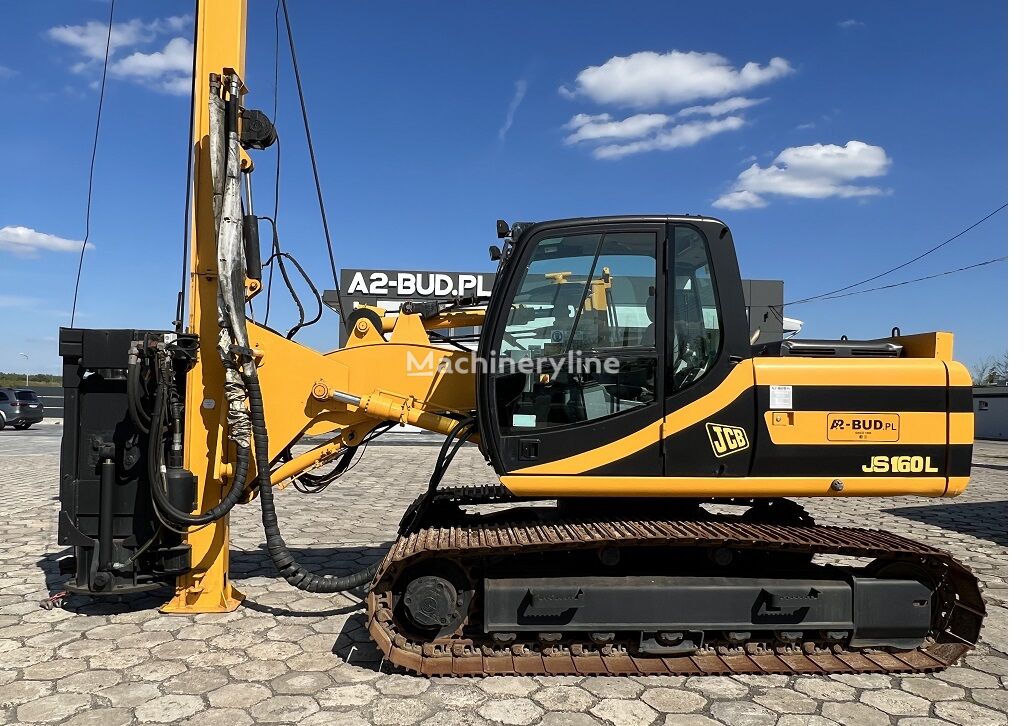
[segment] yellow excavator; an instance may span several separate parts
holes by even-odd
[[[300,590],[325,593],[365,588],[368,630],[390,663],[419,674],[634,674],[922,672],[949,666],[976,643],[986,611],[977,582],[968,569],[944,552],[884,531],[817,526],[793,497],[957,496],[968,485],[973,437],[970,376],[954,358],[951,333],[893,334],[877,340],[752,341],[731,230],[716,218],[686,215],[614,216],[497,225],[496,282],[489,301],[474,297],[405,305],[397,314],[361,307],[349,318],[349,338],[342,349],[320,354],[246,317],[247,303],[262,292],[259,242],[252,199],[253,155],[275,141],[268,118],[244,105],[245,0],[198,1],[195,87],[193,221],[187,320],[173,330],[61,329],[66,421],[62,450],[58,541],[74,550],[63,563],[69,592],[101,598],[172,586],[164,613],[228,613],[245,597],[229,581],[229,514],[259,507],[269,555],[282,577]],[[359,448],[396,423],[445,435],[424,491],[403,516],[395,542],[379,564],[346,577],[309,573],[291,554],[278,525],[274,500],[290,481],[316,492],[344,475]],[[465,443],[476,445],[499,479],[479,486],[444,485],[445,470]],[[445,330],[480,328],[473,351]],[[300,453],[292,451],[303,438],[321,442]]]

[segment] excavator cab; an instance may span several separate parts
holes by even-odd
[[[670,452],[663,439],[661,426],[666,414],[716,390],[737,364],[751,355],[740,275],[729,229],[719,220],[697,217],[619,217],[556,221],[519,227],[499,275],[480,343],[479,356],[490,362],[477,384],[482,437],[499,474],[525,473],[661,476],[667,473],[710,474],[747,471],[747,455],[721,461],[708,445]],[[754,406],[737,405],[722,423],[751,429]]]

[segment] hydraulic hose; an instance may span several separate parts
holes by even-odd
[[[163,464],[163,434],[166,417],[167,399],[167,389],[165,381],[161,379],[157,383],[155,408],[151,423],[148,452],[152,498],[163,515],[176,524],[190,526],[207,524],[224,518],[241,499],[244,493],[249,470],[249,450],[244,447],[237,447],[233,483],[223,499],[210,509],[199,514],[194,514],[180,510],[172,503],[164,487]]]
[[[268,435],[265,421],[261,391],[257,375],[255,370],[243,375],[248,395],[253,428],[253,447],[257,470],[256,479],[259,490],[262,518],[268,552],[279,573],[288,583],[301,590],[319,593],[343,592],[371,582],[377,570],[378,562],[352,574],[340,577],[321,576],[311,573],[295,560],[281,535],[275,510],[273,487],[270,481],[270,470],[268,460]]]

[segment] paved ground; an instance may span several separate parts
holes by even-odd
[[[884,528],[947,548],[969,564],[983,580],[989,611],[981,646],[961,665],[934,676],[551,678],[426,679],[379,672],[379,657],[368,639],[359,605],[346,595],[309,597],[275,579],[263,550],[256,507],[244,507],[233,519],[232,575],[248,598],[244,607],[227,616],[174,617],[156,613],[160,600],[150,597],[109,604],[73,598],[64,610],[43,611],[36,603],[58,584],[56,530],[59,426],[42,426],[37,430],[0,432],[0,707],[0,723],[124,724],[150,722],[197,724],[300,723],[306,724],[468,726],[494,723],[553,726],[829,725],[982,726],[1007,723],[1007,446],[978,443],[970,492],[953,502],[915,499],[807,501],[807,505],[821,523]],[[372,447],[344,485],[334,485],[316,500],[291,492],[277,497],[285,535],[301,560],[312,569],[343,574],[381,555],[407,502],[417,494],[437,451],[403,437]],[[481,483],[490,475],[474,450],[459,458],[451,471],[452,482]]]

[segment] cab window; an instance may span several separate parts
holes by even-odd
[[[672,305],[669,356],[672,378],[671,392],[680,391],[704,376],[716,361],[721,345],[722,332],[713,276],[706,241],[696,229],[689,227],[677,227],[674,231],[674,247],[673,278],[671,287]]]
[[[656,233],[647,231],[559,236],[542,239],[535,247],[508,314],[500,345],[500,356],[511,370],[496,378],[501,423],[504,429],[546,428],[593,420],[652,403],[655,399],[656,357],[655,349]]]

